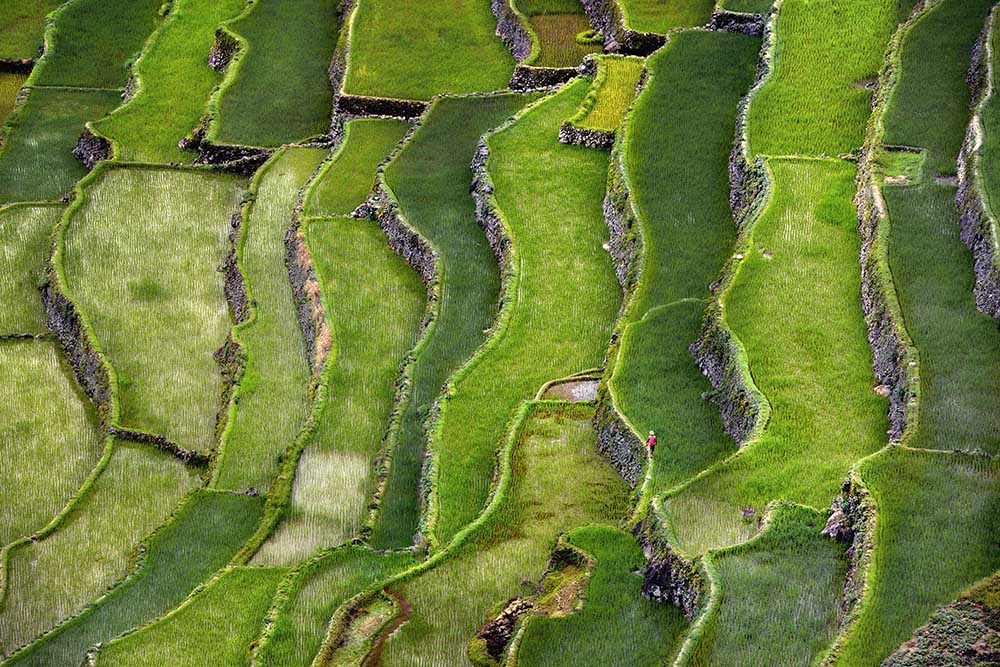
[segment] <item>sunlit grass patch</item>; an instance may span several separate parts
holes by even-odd
[[[635,97],[638,83],[643,70],[644,60],[637,57],[611,55],[597,58],[598,70],[594,81],[577,114],[570,120],[573,124],[584,128],[608,131],[613,131],[620,125],[623,115]]]
[[[326,634],[331,618],[338,607],[350,597],[374,585],[378,582],[414,563],[413,555],[409,552],[377,553],[359,547],[347,547],[330,552],[299,576],[301,586],[295,593],[289,607],[276,619],[276,627],[268,645],[258,656],[261,665],[269,667],[310,667]]]
[[[682,612],[676,607],[647,600],[640,595],[643,578],[641,572],[646,563],[642,550],[633,537],[618,529],[607,526],[590,526],[574,530],[568,537],[568,542],[587,553],[595,562],[593,572],[584,592],[583,608],[567,617],[536,618],[529,620],[517,654],[517,664],[522,667],[576,665],[585,657],[588,664],[622,667],[666,665],[686,625]]]
[[[776,22],[776,47],[771,77],[756,94],[750,107],[749,120],[750,154],[785,155],[837,155],[861,147],[870,110],[871,89],[862,84],[876,75],[883,62],[884,50],[896,25],[897,13],[896,0],[834,0],[819,2],[812,0],[783,0]]]
[[[0,127],[4,124],[8,116],[14,108],[18,94],[27,77],[25,74],[13,72],[0,72]]]
[[[409,130],[409,124],[398,119],[353,119],[346,124],[344,139],[332,158],[325,164],[307,192],[303,212],[309,216],[327,216],[348,215],[364,202],[373,189],[376,169]]]
[[[108,168],[90,182],[78,207],[69,211],[61,260],[68,287],[91,324],[105,354],[116,371],[121,425],[163,435],[185,448],[205,451],[213,446],[222,375],[213,354],[225,341],[231,325],[223,290],[224,275],[217,270],[226,253],[230,217],[238,210],[242,181],[232,176],[205,172],[141,168]]]
[[[227,571],[182,605],[154,624],[102,646],[97,658],[100,665],[202,667],[209,655],[211,665],[244,665],[251,642],[256,638],[278,583],[286,572],[285,568],[261,568],[239,567]]]
[[[967,587],[1000,568],[1000,512],[1000,469],[995,461],[976,457],[894,448],[864,462],[860,469],[861,477],[870,490],[878,511],[871,564],[867,575],[868,591],[837,664],[853,667],[877,665],[913,633],[937,607],[952,601]]]
[[[102,438],[92,406],[75,384],[71,369],[60,359],[58,345],[52,341],[23,340],[0,342],[0,436],[0,481],[0,545],[5,545],[14,539],[27,536],[44,527],[73,496],[90,473],[100,456]]]
[[[429,0],[415,4],[410,0],[359,0],[351,26],[349,63],[343,88],[347,93],[395,98],[425,100],[436,94],[500,90],[506,87],[514,67],[513,57],[496,34],[496,21],[489,4],[478,0]]]
[[[46,332],[46,320],[39,287],[45,275],[45,264],[50,253],[51,237],[57,223],[66,207],[58,205],[43,206],[13,206],[0,209],[0,303],[4,304],[0,311],[0,335],[20,333],[40,334]]]
[[[0,59],[15,60],[33,59],[38,57],[43,41],[43,34],[46,16],[61,5],[64,0],[20,0],[16,2],[7,2],[0,5]]]
[[[71,90],[36,88],[31,90],[27,98],[8,119],[0,151],[0,202],[56,200],[69,192],[75,183],[87,174],[85,167],[72,153],[87,121],[102,117],[121,102],[119,90]]]
[[[381,229],[369,219],[340,218],[311,220],[308,229],[308,241],[322,290],[326,314],[334,341],[325,372],[329,395],[312,439],[299,461],[290,507],[282,524],[254,559],[260,564],[295,564],[321,548],[336,546],[356,536],[365,519],[372,490],[373,463],[379,452],[393,406],[394,384],[406,354],[414,345],[424,308],[426,292],[417,273],[389,248]]]
[[[79,667],[88,648],[100,642],[107,642],[125,631],[142,625],[179,604],[195,587],[228,562],[235,552],[254,530],[262,512],[263,499],[225,493],[198,491],[190,496],[174,517],[148,540],[142,566],[96,604],[10,661],[10,667]],[[135,501],[138,495],[116,505],[107,511],[120,511]],[[72,539],[82,540],[84,550],[92,537],[75,531]],[[82,526],[84,530],[94,527],[94,521]],[[139,494],[149,494],[145,487]]]
[[[636,31],[662,34],[677,28],[691,27],[704,25],[711,19],[715,4],[714,0],[618,0],[624,13],[624,23],[627,28]]]
[[[0,653],[9,653],[76,612],[129,572],[135,561],[135,548],[142,539],[167,519],[181,497],[198,483],[198,475],[170,455],[149,447],[113,441],[110,459],[93,484],[62,519],[55,531],[43,539],[18,546],[9,556],[7,589],[0,608]]]
[[[258,490],[266,489],[277,470],[279,457],[296,439],[307,416],[311,370],[285,259],[286,251],[285,239],[300,192],[326,155],[326,150],[317,148],[288,148],[274,157],[257,175],[254,181],[255,200],[245,209],[238,256],[246,277],[254,308],[249,319],[238,326],[234,333],[246,353],[246,365],[238,388],[235,406],[221,444],[212,483],[215,488],[240,490],[252,487]]]
[[[558,534],[579,526],[598,522],[615,523],[627,512],[627,489],[620,477],[597,452],[592,426],[593,408],[588,406],[531,408],[513,451],[511,487],[494,515],[453,555],[439,566],[396,588],[414,609],[408,621],[387,641],[381,664],[387,667],[398,665],[465,664],[467,645],[482,625],[499,613],[513,595],[532,595],[535,584],[544,571]]]
[[[386,166],[385,179],[399,202],[401,215],[435,247],[442,276],[439,310],[429,337],[413,363],[411,393],[402,414],[383,505],[372,543],[381,548],[410,546],[416,529],[419,504],[418,490],[425,449],[425,434],[421,423],[448,378],[486,338],[485,332],[495,319],[499,286],[498,267],[481,228],[476,221],[473,201],[469,193],[471,175],[469,167],[480,135],[503,121],[536,96],[505,94],[486,97],[437,99],[426,118],[396,158]]]
[[[209,127],[208,139],[220,143],[271,147],[324,134],[329,129],[333,98],[328,71],[338,35],[338,0],[301,0],[281,2],[260,0],[239,20],[228,23],[227,28],[246,40],[246,49],[231,66],[230,80],[224,85],[213,122]]]
[[[36,66],[30,78],[32,85],[102,88],[123,88],[128,77],[128,66],[161,20],[162,0],[77,0],[64,4],[56,15],[53,28],[47,28],[47,43],[45,56]]]
[[[820,534],[826,520],[824,513],[798,506],[778,505],[771,523],[758,539],[712,556],[721,593],[719,610],[691,663],[696,666],[761,665],[810,667],[828,646],[838,627],[839,606],[847,564],[844,546]]]
[[[689,555],[729,544],[727,539],[753,527],[753,519],[743,519],[742,509],[752,508],[758,518],[768,502],[780,498],[819,508],[830,505],[852,463],[886,444],[886,402],[872,389],[876,383],[860,302],[859,247],[854,196],[854,164],[835,160],[774,159],[768,161],[773,182],[771,198],[756,225],[740,271],[724,301],[725,319],[745,347],[754,381],[770,402],[772,415],[763,435],[747,449],[684,489],[680,496],[667,502],[673,542]],[[716,513],[691,512],[691,503],[708,501],[720,509]],[[721,531],[708,524],[729,525]]]
[[[513,236],[514,256],[507,318],[489,346],[456,382],[452,396],[445,402],[441,435],[434,447],[438,465],[436,493],[439,504],[437,535],[443,544],[481,512],[491,484],[496,449],[501,444],[517,405],[534,394],[544,382],[597,366],[601,363],[621,297],[609,255],[602,246],[609,235],[602,211],[607,169],[607,153],[557,142],[558,127],[584,96],[588,82],[579,79],[524,114],[518,121],[488,139],[491,155],[487,167],[493,181],[496,202]]]
[[[220,23],[237,15],[246,6],[242,0],[176,0],[167,19],[147,46],[134,70],[141,87],[131,100],[110,116],[92,124],[97,133],[115,142],[117,150],[116,157],[123,160],[159,162],[190,162],[195,154],[178,148],[178,142],[194,129],[200,121],[210,94],[222,77],[207,64],[209,54],[215,40],[215,29]]]

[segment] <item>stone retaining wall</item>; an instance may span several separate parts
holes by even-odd
[[[74,149],[73,153],[85,166],[88,170],[92,170],[99,161],[110,159],[111,153],[111,143],[106,139],[96,135],[86,128],[79,138],[77,145]]]

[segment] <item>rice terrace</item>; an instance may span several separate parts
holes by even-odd
[[[0,667],[1000,667],[1000,212],[1000,4],[993,0],[0,0]]]

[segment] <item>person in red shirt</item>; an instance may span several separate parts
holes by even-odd
[[[651,430],[648,437],[647,444],[648,451],[651,456],[654,452],[656,444],[656,437],[655,432]]]

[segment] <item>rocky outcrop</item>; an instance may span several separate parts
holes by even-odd
[[[215,41],[208,57],[208,64],[211,68],[220,73],[224,73],[229,64],[240,48],[239,41],[226,29],[221,27],[216,30],[215,37]]]
[[[649,560],[644,575],[642,595],[648,599],[658,602],[671,604],[682,610],[689,621],[693,620],[699,611],[705,587],[705,582],[696,565],[687,561],[666,546],[661,546]]]
[[[243,214],[238,212],[232,215],[230,219],[230,230],[228,234],[229,248],[223,264],[224,284],[224,295],[229,306],[234,324],[238,324],[246,320],[249,315],[249,305],[244,277],[239,267],[237,256],[237,249],[241,233]]]
[[[520,64],[516,66],[509,84],[510,90],[526,91],[546,89],[566,83],[577,76],[579,71],[575,68],[543,67]]]
[[[611,403],[610,399],[600,401],[594,420],[597,434],[598,450],[612,465],[630,486],[635,487],[642,478],[644,468],[647,458],[644,445],[638,436],[622,419]]]
[[[962,238],[973,254],[976,279],[974,292],[978,309],[1000,320],[1000,263],[996,217],[990,207],[981,172],[981,152],[984,136],[982,109],[993,94],[993,56],[991,44],[995,14],[991,14],[974,48],[972,66],[967,79],[972,90],[975,112],[968,128],[959,157],[958,165],[959,185],[956,201],[960,212]]]
[[[255,147],[218,144],[214,144],[207,141],[202,141],[197,144],[199,155],[194,164],[215,165],[226,171],[244,176],[250,176],[270,158],[274,151]]]
[[[711,30],[715,31],[739,33],[757,37],[763,35],[767,21],[767,17],[763,15],[723,11],[714,11],[706,27]]]
[[[106,139],[95,134],[87,128],[81,135],[73,152],[76,157],[83,163],[88,170],[92,170],[98,162],[109,159],[111,154],[111,143]]]
[[[581,0],[592,26],[604,35],[606,51],[635,55],[647,56],[665,44],[666,40],[665,35],[633,31],[625,26],[621,9],[617,0]]]
[[[512,6],[511,0],[491,0],[491,7],[497,22],[497,34],[509,49],[517,62],[522,63],[530,57],[534,48],[534,41],[525,23],[524,17]]]
[[[615,140],[615,131],[610,131],[579,127],[566,120],[560,127],[558,138],[561,143],[574,144],[601,150],[611,150]]]
[[[345,94],[341,93],[337,99],[336,107],[339,112],[350,115],[364,117],[389,117],[413,120],[421,116],[427,107],[427,103],[422,101]]]
[[[495,618],[488,623],[477,633],[476,638],[483,643],[486,653],[494,660],[498,660],[503,654],[513,635],[518,620],[535,606],[530,600],[519,598],[511,599],[502,612]]]
[[[986,667],[1000,664],[1000,611],[967,599],[962,599],[937,610],[927,623],[916,631],[912,639],[906,642],[881,664],[884,667]]]

